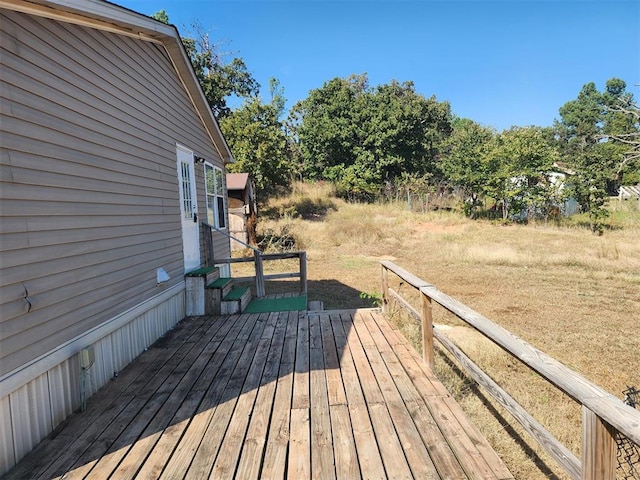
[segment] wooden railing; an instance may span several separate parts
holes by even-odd
[[[265,253],[260,250],[205,222],[202,222],[204,231],[207,263],[208,267],[217,264],[246,263],[253,262],[255,267],[255,275],[247,277],[234,277],[235,280],[242,281],[255,281],[256,291],[256,296],[259,298],[266,296],[265,280],[300,278],[300,293],[307,294],[307,261],[306,252],[302,251],[279,253]],[[253,257],[227,258],[214,258],[212,234],[213,230],[230,238],[238,242],[247,248],[253,251]],[[264,261],[270,261],[283,260],[293,258],[298,258],[299,271],[264,275]]]
[[[263,253],[259,251],[254,252],[254,257],[248,257],[215,259],[217,264],[227,263],[228,264],[253,262],[255,267],[255,276],[234,277],[235,280],[242,281],[251,281],[255,280],[256,290],[256,295],[258,298],[266,296],[265,281],[268,280],[300,278],[299,292],[306,295],[307,291],[307,263],[306,252],[302,251],[279,253]],[[264,261],[270,261],[298,258],[299,271],[282,273],[264,274]]]
[[[390,301],[397,302],[421,323],[423,359],[433,369],[434,362],[434,338],[457,359],[470,376],[521,423],[523,427],[565,470],[573,479],[592,480],[614,480],[616,476],[617,461],[616,454],[616,440],[620,434],[640,446],[640,412],[562,364],[460,302],[450,297],[428,283],[389,261],[381,261],[382,275],[383,309],[388,312]],[[440,305],[534,371],[582,406],[582,459],[580,460],[528,413],[525,409],[473,362],[432,323],[432,302]],[[390,272],[415,289],[420,293],[421,307],[417,310],[397,292],[388,286]]]

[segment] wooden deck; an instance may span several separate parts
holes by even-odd
[[[58,431],[15,467],[6,478],[78,478],[255,479],[262,478],[319,479],[438,478],[509,479],[513,477],[488,444],[402,336],[375,310],[317,313],[287,312],[186,319],[89,400],[87,411],[71,416]]]

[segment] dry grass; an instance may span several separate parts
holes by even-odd
[[[323,301],[326,309],[371,306],[371,299],[381,292],[379,259],[389,259],[464,303],[619,397],[627,386],[640,387],[640,347],[639,343],[640,291],[640,212],[631,204],[618,205],[611,227],[602,237],[594,236],[575,219],[570,227],[544,226],[502,226],[486,222],[472,222],[457,214],[444,212],[420,214],[408,212],[403,205],[353,205],[331,198],[334,209],[327,210],[320,219],[309,220],[287,216],[277,219],[261,219],[259,228],[276,230],[285,225],[308,255],[309,299]],[[580,411],[577,405],[502,352],[441,311],[436,311],[436,322],[450,326],[447,333],[479,364],[560,440],[579,456],[580,440]],[[516,477],[524,479],[566,478],[560,467],[550,460],[507,414],[480,395],[468,380],[457,373],[449,358],[441,352],[436,359],[438,374],[503,457]],[[326,205],[328,200],[319,200],[326,193],[321,187],[298,185],[295,199],[279,199],[282,205],[308,202]],[[419,338],[415,325],[398,314],[393,317],[406,327],[408,337]]]

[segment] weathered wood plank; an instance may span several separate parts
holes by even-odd
[[[583,451],[582,453],[583,463],[582,480],[615,480],[616,476],[617,459],[616,454],[616,430],[605,422],[594,413],[587,408],[583,406],[582,415],[584,428],[583,429]]]
[[[327,381],[327,391],[329,404],[330,406],[346,404],[347,401],[343,383],[338,354],[330,318],[328,314],[320,315],[320,322],[323,346],[324,364],[325,373]]]
[[[334,458],[333,454],[331,424],[330,418],[327,385],[324,368],[324,359],[320,321],[319,315],[310,315],[310,395],[311,439],[311,449],[312,475],[316,478],[330,479],[335,477]]]
[[[171,418],[168,426],[160,433],[160,437],[155,444],[137,472],[135,470],[136,466],[125,461],[121,466],[123,471],[118,470],[119,478],[140,478],[157,479],[160,475],[191,421],[217,375],[242,328],[247,328],[247,316],[232,316],[230,317],[221,317],[224,323],[230,327],[226,333],[223,327],[215,334],[214,339],[223,337],[222,341],[217,349],[213,354],[209,363],[203,373],[198,379],[196,383],[186,396],[183,402]]]
[[[349,347],[352,353],[356,369],[362,385],[372,423],[386,472],[390,478],[412,478],[410,469],[403,452],[402,446],[395,429],[385,402],[384,395],[379,387],[370,361],[365,352],[366,348],[376,348],[374,343],[366,328],[358,330],[356,326],[363,320],[356,314],[350,321],[352,329],[348,337]]]
[[[436,331],[436,337],[440,342],[460,363],[468,374],[492,397],[516,419],[523,427],[540,445],[546,452],[568,472],[571,477],[577,480],[581,477],[581,464],[579,459],[547,430],[514,399],[489,376],[485,373],[451,341],[443,334]]]
[[[333,451],[335,459],[335,475],[338,480],[356,480],[361,478],[358,462],[358,458],[349,409],[346,404],[336,404],[330,406],[330,413],[332,432]],[[365,477],[368,478],[376,478],[374,477]]]
[[[400,267],[392,262],[387,260],[381,260],[381,265],[386,269],[390,270],[415,288],[419,288],[425,286],[431,286],[431,284],[423,280],[404,269]]]
[[[274,406],[271,419],[267,444],[262,467],[262,477],[278,479],[285,477],[290,433],[290,416],[293,388],[293,384],[296,347],[296,336],[286,336],[290,331],[295,330],[290,326],[294,325],[297,332],[297,314],[292,313],[289,317],[278,376]]]
[[[369,364],[360,339],[357,334],[353,324],[355,320],[349,315],[341,315],[343,322],[343,327],[347,336],[347,340],[352,357],[357,369],[357,373],[361,383],[367,404],[372,404],[383,403],[384,399],[379,389],[374,375]]]
[[[470,479],[480,479],[495,478],[492,466],[487,463],[482,454],[467,434],[467,430],[473,428],[472,424],[465,417],[465,421],[463,425],[459,423],[451,408],[456,408],[452,399],[444,397],[431,397],[429,401],[428,407],[432,415],[465,472]],[[507,476],[503,478],[511,478]]]
[[[291,430],[290,445],[288,459],[288,464],[287,479],[296,480],[306,478],[311,478],[311,452],[310,423],[309,408],[292,408],[291,413]]]
[[[383,403],[377,403],[368,405],[369,412],[384,465],[388,478],[401,479],[413,479],[411,471],[404,454],[402,445],[399,439],[388,411],[387,406]]]
[[[423,442],[429,453],[435,467],[441,478],[462,479],[466,479],[467,476],[462,468],[456,455],[450,446],[424,402],[418,402],[408,401],[406,404],[415,425],[419,432]]]
[[[424,402],[434,396],[448,396],[448,392],[444,388],[437,380],[431,382],[425,374],[433,375],[415,351],[408,345],[408,341],[380,315],[373,315],[373,320],[387,342],[394,347],[391,352],[386,351],[381,354],[406,405],[428,451],[436,469],[442,478],[467,478],[457,458]],[[368,324],[369,330],[375,330],[373,324]]]
[[[483,462],[485,462],[491,470],[491,474],[492,478],[507,479],[513,479],[512,475],[496,453],[491,447],[477,427],[470,420],[464,412],[461,406],[451,397],[444,399],[457,421],[462,427],[466,436],[474,446],[482,457]]]
[[[81,414],[75,414],[68,418],[59,428],[56,437],[46,439],[30,453],[8,474],[6,478],[37,478],[62,455],[69,454],[71,450],[84,450],[90,431],[85,425],[93,425],[101,420],[114,401],[122,395],[134,384],[138,387],[140,377],[146,378],[159,370],[162,366],[180,347],[183,341],[201,332],[204,324],[204,317],[185,320],[178,323],[172,332],[151,347],[132,364],[125,368],[109,386],[109,395],[98,395],[90,398],[87,404],[87,410]],[[112,415],[118,415],[116,410]],[[169,342],[170,338],[176,342]],[[81,431],[79,436],[77,428]]]
[[[432,370],[425,365],[423,360],[398,329],[393,325],[388,322],[380,315],[374,315],[373,318],[389,343],[393,347],[393,351],[400,360],[409,377],[416,387],[420,386],[419,390],[423,396],[439,395],[444,396],[450,395],[434,374]]]
[[[168,396],[165,402],[156,410],[149,404],[144,406],[143,415],[136,417],[135,422],[138,426],[132,429],[133,423],[129,425],[127,435],[121,436],[111,448],[109,453],[101,458],[87,478],[107,478],[112,472],[115,477],[121,480],[133,477],[161,436],[161,432],[168,426],[173,415],[180,407],[185,398],[202,375],[207,366],[211,371],[217,367],[211,364],[213,355],[222,342],[233,323],[223,321],[213,337],[203,335],[192,350],[193,355],[184,359],[180,364],[189,367],[181,379],[178,368],[172,373],[180,382],[172,389],[170,381],[163,384],[162,388]],[[138,435],[136,430],[144,428]],[[128,444],[131,448],[126,450]],[[151,417],[147,422],[146,417]],[[208,371],[204,376],[206,379]]]
[[[421,292],[428,296],[471,326],[561,390],[579,403],[585,406],[636,443],[640,445],[640,411],[626,405],[614,396],[556,360],[493,322],[487,318],[432,286],[421,287]]]
[[[294,387],[292,405],[292,409],[308,409],[310,405],[309,394],[309,319],[305,316],[298,319],[298,328],[296,354],[294,378]]]
[[[150,376],[141,371],[95,418],[108,421],[86,439],[85,449],[75,452],[60,471],[49,468],[59,459],[53,457],[46,468],[35,466],[36,471],[75,477],[132,479],[181,478],[306,478],[373,479],[400,478],[507,479],[512,477],[459,407],[447,394],[405,339],[375,310],[351,312],[257,314],[226,317],[196,328],[186,336],[170,350],[158,350],[151,363],[141,364],[155,372]],[[296,380],[301,380],[297,399],[310,408],[295,408]],[[67,440],[84,427],[78,422],[75,431],[66,431]],[[103,410],[109,405],[121,405],[109,413]]]

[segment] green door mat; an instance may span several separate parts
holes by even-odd
[[[276,312],[287,311],[302,310],[307,311],[307,296],[300,296],[298,297],[271,299],[258,299],[252,300],[243,313],[253,313]]]

